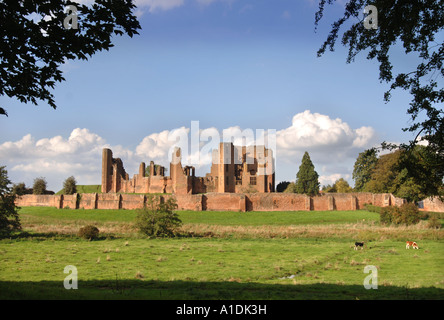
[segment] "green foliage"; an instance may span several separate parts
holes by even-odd
[[[341,178],[337,180],[336,180],[333,186],[328,185],[322,187],[322,191],[328,193],[348,193],[353,191],[353,189],[351,188],[346,180],[342,178]]]
[[[22,183],[14,184],[13,183],[12,192],[13,193],[18,196],[22,195],[27,194],[28,191],[24,182],[20,182]]]
[[[144,208],[137,211],[136,222],[135,224],[141,233],[151,237],[170,237],[174,236],[176,229],[181,226],[182,222],[177,213],[173,211],[178,207],[175,199],[171,197],[164,201],[159,197],[150,195]]]
[[[299,170],[296,177],[295,190],[296,193],[305,194],[312,196],[318,194],[320,185],[318,180],[319,176],[315,169],[313,164],[308,153],[309,152],[305,152],[303,156],[301,166],[300,164]]]
[[[291,183],[287,181],[283,181],[279,183],[278,184],[276,187],[276,192],[285,192],[285,191],[290,184]]]
[[[63,191],[65,195],[71,195],[77,192],[77,184],[75,179],[72,175],[71,177],[68,177],[64,182],[63,187]]]
[[[9,186],[11,182],[8,178],[7,171],[4,166],[0,166],[0,237],[4,237],[10,235],[11,232],[21,229],[21,225],[17,208],[15,205],[15,200],[16,194],[12,192]]]
[[[44,177],[41,177],[34,179],[33,186],[33,194],[38,195],[42,195],[46,193],[47,183],[45,178]]]
[[[410,126],[402,131],[416,132],[416,136],[405,149],[409,149],[420,141],[426,141],[430,156],[428,160],[428,165],[438,171],[442,181],[444,174],[444,114],[442,107],[444,100],[444,92],[441,81],[444,77],[443,61],[444,55],[444,43],[440,36],[444,26],[444,13],[442,0],[387,1],[383,0],[348,0],[344,5],[344,15],[332,24],[332,28],[325,42],[318,51],[318,56],[323,55],[327,49],[333,51],[341,28],[348,28],[343,32],[341,43],[348,48],[347,64],[352,62],[359,53],[366,53],[369,60],[377,60],[379,67],[379,81],[390,83],[390,89],[384,93],[384,100],[388,102],[391,97],[391,92],[396,89],[404,90],[410,93],[412,98],[407,111],[411,118]],[[376,29],[366,29],[362,20],[364,9],[368,4],[377,7],[378,25]],[[394,68],[393,61],[401,61],[398,55],[390,57],[391,49],[401,44],[406,54],[410,54],[421,59],[412,59],[413,65],[400,63],[401,68]],[[318,25],[323,16],[326,5],[332,5],[337,0],[319,0],[319,9],[315,17],[315,25]],[[399,74],[394,74],[392,70],[397,70]]]
[[[392,223],[393,219],[393,211],[397,210],[399,208],[395,207],[382,207],[379,212],[380,214],[380,223],[388,225]]]
[[[89,240],[94,240],[98,238],[99,234],[99,229],[96,227],[92,225],[86,225],[88,226],[81,227],[79,230],[77,235],[82,238]]]
[[[50,89],[54,89],[56,82],[64,81],[60,67],[67,61],[77,59],[86,60],[94,54],[101,51],[110,49],[113,45],[111,41],[117,35],[121,35],[125,33],[131,37],[137,33],[140,25],[132,11],[136,8],[132,0],[96,0],[93,5],[87,5],[67,0],[42,1],[34,0],[26,1],[0,1],[1,27],[0,48],[8,48],[8,50],[0,50],[1,71],[0,84],[0,96],[16,97],[22,103],[31,102],[37,106],[39,99],[47,102],[52,108],[56,109],[55,101]],[[67,17],[64,9],[69,5],[73,5],[77,8],[78,24],[78,29],[66,28],[63,23]],[[0,108],[0,114],[7,115],[5,108]],[[42,17],[38,22],[35,17]]]
[[[389,224],[391,223],[397,225],[411,225],[416,224],[421,220],[421,215],[417,207],[414,203],[406,203],[399,207],[394,206],[390,207],[385,207],[381,208],[380,213],[380,222],[383,224]]]
[[[396,196],[405,199],[409,202],[416,202],[433,195],[438,195],[442,194],[442,177],[437,169],[429,165],[430,161],[426,160],[431,157],[430,150],[422,146],[417,146],[411,150],[399,149],[395,151],[381,156],[374,162],[374,153],[369,153],[372,160],[365,161],[363,154],[360,154],[355,164],[354,177],[359,186],[357,191],[362,191],[376,193],[391,193]],[[370,178],[361,179],[363,171],[366,171],[365,176]],[[371,165],[363,165],[366,163],[371,163]],[[363,170],[368,167],[369,170]]]
[[[336,188],[335,190],[334,185],[333,186],[329,184],[327,185],[323,185],[322,187],[322,191],[326,193],[332,193],[336,192]]]
[[[373,148],[360,153],[359,154],[354,166],[352,177],[355,182],[355,188],[354,186],[355,191],[359,192],[363,191],[365,184],[370,181],[372,174],[378,160],[377,155],[377,150]]]
[[[296,193],[296,184],[294,182],[290,182],[292,183],[289,183],[285,190],[282,192],[287,193]]]
[[[434,215],[428,220],[427,227],[431,229],[440,229],[442,227],[441,223],[438,218],[438,217]]]

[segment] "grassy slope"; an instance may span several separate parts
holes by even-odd
[[[77,193],[101,193],[101,185],[78,185],[76,186],[77,190]],[[63,194],[63,189],[55,193],[58,195]]]

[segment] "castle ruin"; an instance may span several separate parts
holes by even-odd
[[[213,150],[211,172],[202,177],[195,177],[195,166],[182,166],[181,148],[175,148],[172,155],[172,160],[170,164],[170,176],[165,176],[165,168],[150,161],[149,172],[146,172],[146,166],[143,161],[139,167],[139,171],[131,180],[124,168],[122,160],[118,158],[113,158],[112,150],[104,148],[102,154],[102,184],[101,189],[102,193],[168,193],[182,195],[214,192],[221,193],[246,193],[251,192],[266,193],[275,192],[274,160],[272,151],[264,146],[235,146],[231,143],[220,143],[218,150]]]

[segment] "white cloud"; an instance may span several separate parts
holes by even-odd
[[[219,130],[213,127],[203,129],[190,125],[190,128],[183,127],[151,134],[143,138],[134,150],[118,145],[110,145],[100,136],[87,129],[77,128],[72,131],[68,138],[57,136],[36,140],[30,133],[17,141],[10,141],[0,144],[0,163],[6,165],[11,180],[16,183],[23,181],[30,187],[34,178],[41,176],[47,177],[49,186],[55,191],[60,190],[64,179],[72,175],[76,177],[79,184],[100,184],[102,148],[106,147],[112,149],[114,158],[121,158],[130,177],[137,172],[140,161],[148,164],[151,160],[168,167],[174,145],[182,148],[182,164],[196,166],[197,174],[202,176],[209,172],[212,150],[218,148],[219,142],[232,140],[236,145],[247,144],[264,144],[263,136],[270,136],[269,128],[264,128],[265,134],[253,129],[243,129],[238,126],[229,127],[224,130]],[[333,119],[328,116],[306,110],[295,115],[289,127],[276,131],[275,151],[276,163],[276,181],[294,180],[304,152],[308,151],[319,175],[321,184],[330,184],[342,177],[349,180],[357,154],[373,146],[375,139],[375,132],[373,128],[364,126],[353,130],[347,123],[340,119]],[[190,139],[193,133],[198,132],[200,139],[197,145]],[[234,139],[226,139],[230,135]]]
[[[143,11],[146,8],[148,8],[149,12],[164,11],[170,10],[181,6],[184,5],[184,0],[135,0],[135,4],[139,10]]]
[[[348,155],[350,151],[361,149],[368,147],[374,142],[375,136],[375,132],[373,128],[369,127],[362,127],[357,129],[353,129],[339,118],[333,119],[328,116],[317,113],[312,113],[309,109],[297,114],[293,117],[291,126],[282,130],[277,131],[277,151],[280,158],[284,158],[292,159],[295,155],[305,151],[324,154],[329,161]]]
[[[67,139],[61,136],[58,136],[37,140],[28,134],[21,139],[15,142],[5,142],[0,145],[0,162],[7,165],[8,174],[13,182],[25,182],[30,188],[34,178],[42,176],[46,178],[50,189],[57,191],[61,188],[64,179],[72,175],[75,176],[79,184],[87,183],[91,183],[95,184],[100,183],[101,169],[101,151],[103,147],[108,147],[104,139],[86,129],[75,128]],[[120,149],[117,145],[114,149]]]

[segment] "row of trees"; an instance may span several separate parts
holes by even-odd
[[[354,190],[358,192],[391,193],[398,197],[403,198],[411,202],[418,201],[430,196],[444,196],[442,168],[443,163],[436,162],[436,154],[429,148],[417,144],[413,149],[397,149],[393,152],[381,155],[379,150],[375,148],[369,149],[359,154],[354,166],[353,177],[355,184]]]
[[[13,184],[12,188],[12,192],[17,195],[33,194],[37,195],[50,194],[54,194],[54,191],[47,191],[47,181],[43,176],[38,178],[34,179],[33,186],[32,188],[27,188],[24,182],[16,183],[18,184]],[[65,180],[63,184],[63,188],[62,193],[68,195],[73,194],[77,192],[77,183],[74,177],[72,176]]]
[[[375,148],[368,149],[360,153],[355,162],[352,175],[355,185],[353,189],[344,178],[340,178],[332,185],[323,186],[321,191],[343,193],[354,192],[391,193],[410,202],[416,202],[431,196],[444,196],[442,169],[438,163],[433,164],[436,156],[431,149],[420,145],[410,149],[399,148],[392,152],[380,155],[380,150]],[[279,192],[285,192],[305,194],[313,196],[319,194],[320,190],[319,176],[315,169],[308,152],[305,152],[295,182],[280,182],[275,189]]]

